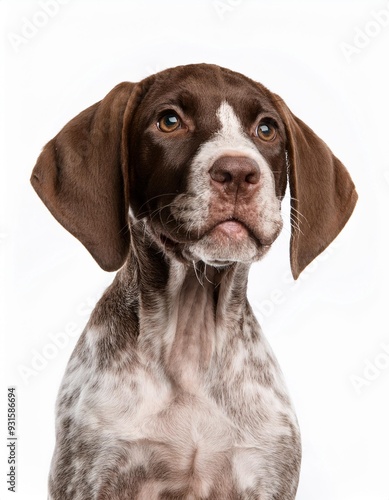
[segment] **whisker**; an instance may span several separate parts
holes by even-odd
[[[196,277],[199,283],[203,288],[204,286],[204,285],[200,278],[199,274],[198,276],[198,271],[196,265],[196,264],[193,260],[192,262],[195,274]]]
[[[295,208],[291,206],[291,210],[292,210],[297,214],[302,217],[308,222],[306,217],[299,211]]]
[[[162,206],[163,207],[158,207],[154,210],[148,214],[146,212],[143,214],[138,215],[140,216],[149,216],[151,219],[159,212],[167,208],[172,207],[174,206],[175,200],[173,200],[173,201],[167,204]]]
[[[142,208],[153,200],[161,197],[168,196],[174,196],[178,194],[176,193],[165,193],[163,194],[157,195],[153,197],[150,198],[143,203],[139,209],[140,212]]]
[[[300,226],[297,220],[297,223],[296,220],[293,219],[291,215],[291,226],[301,234],[304,236],[304,234],[300,227]]]
[[[208,278],[207,273],[207,265],[208,264],[204,263],[204,274],[205,278],[208,282],[209,283],[212,285],[214,285],[214,283]]]

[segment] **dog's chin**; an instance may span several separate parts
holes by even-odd
[[[187,245],[184,253],[192,260],[197,261],[202,261],[208,265],[216,267],[224,267],[232,264],[238,262],[250,264],[260,259],[266,254],[271,245],[264,245],[241,223],[234,221],[227,221],[219,224],[197,241]]]

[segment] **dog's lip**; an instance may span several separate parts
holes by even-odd
[[[210,235],[211,237],[214,235],[221,238],[222,242],[226,239],[237,243],[249,238],[254,241],[256,245],[264,250],[270,248],[274,241],[278,236],[279,230],[273,235],[267,236],[256,229],[244,221],[234,217],[220,221],[204,234],[203,236]]]
[[[229,217],[229,218],[220,220],[214,223],[195,238],[190,238],[182,240],[169,234],[169,236],[165,233],[160,232],[158,236],[162,244],[168,249],[172,250],[177,249],[177,246],[184,244],[199,242],[203,237],[216,235],[222,237],[227,237],[233,240],[239,241],[250,237],[257,241],[262,246],[268,246],[263,244],[253,230],[246,224],[237,218]]]
[[[245,224],[240,221],[236,219],[229,219],[218,223],[213,227],[209,233],[216,233],[225,235],[232,239],[240,240],[248,237],[250,231]]]

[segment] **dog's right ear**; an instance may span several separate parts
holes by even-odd
[[[31,183],[42,200],[57,220],[70,232],[81,241],[102,268],[107,271],[118,270],[126,260],[129,249],[128,211],[129,207],[128,190],[127,140],[128,126],[132,112],[138,100],[137,84],[125,82],[115,87],[105,98],[82,112],[67,124],[44,148],[38,159],[31,177]]]

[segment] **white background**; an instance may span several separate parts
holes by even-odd
[[[0,194],[2,209],[0,231],[3,348],[0,433],[0,498],[46,499],[46,482],[54,441],[54,403],[68,359],[93,305],[113,276],[100,270],[87,251],[54,220],[29,185],[29,176],[42,146],[75,114],[105,96],[114,85],[125,80],[135,81],[166,67],[195,62],[211,62],[244,73],[281,95],[292,110],[321,136],[351,172],[360,196],[356,212],[335,243],[294,284],[288,267],[289,211],[287,200],[283,208],[286,228],[268,258],[252,267],[249,297],[284,371],[300,422],[303,440],[303,461],[298,500],[389,500],[389,426],[388,225],[389,193],[388,120],[389,3],[385,1],[310,1],[214,0],[178,1],[60,0],[0,1],[3,22],[2,89],[2,148]],[[6,387],[18,386],[18,493],[6,493]],[[54,3],[50,16],[44,13],[44,3]],[[59,348],[53,344],[53,334],[63,343]],[[379,25],[373,12],[383,11]]]

